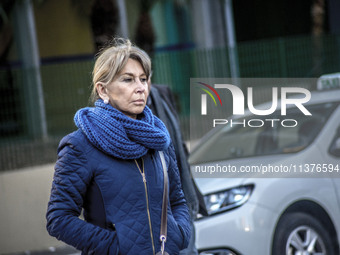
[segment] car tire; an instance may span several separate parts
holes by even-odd
[[[272,255],[283,255],[306,254],[315,254],[313,253],[328,255],[335,255],[331,237],[324,226],[315,218],[305,213],[295,212],[297,213],[288,213],[282,216],[277,225],[273,240],[272,251]]]

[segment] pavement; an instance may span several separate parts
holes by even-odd
[[[25,251],[17,253],[12,253],[0,254],[3,255],[81,255],[81,252],[70,246],[67,246],[63,247],[51,247],[47,250],[39,251]]]

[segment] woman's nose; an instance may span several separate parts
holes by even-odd
[[[147,86],[147,82],[142,82],[142,81],[138,79],[137,84],[137,92],[143,92],[145,91]]]

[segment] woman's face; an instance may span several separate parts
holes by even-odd
[[[137,115],[143,112],[145,107],[148,95],[148,90],[147,77],[143,69],[141,64],[137,61],[133,59],[129,59],[127,63],[123,69],[116,77],[113,82],[110,83],[106,86],[104,86],[99,83],[96,84],[98,93],[103,100],[108,99],[110,104],[115,108],[120,111],[127,116],[136,119]]]

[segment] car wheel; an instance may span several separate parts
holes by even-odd
[[[272,251],[272,255],[310,255],[314,254],[323,255],[335,255],[330,235],[322,224],[315,218],[305,213],[289,213],[282,216],[282,217],[277,225],[273,241]]]

